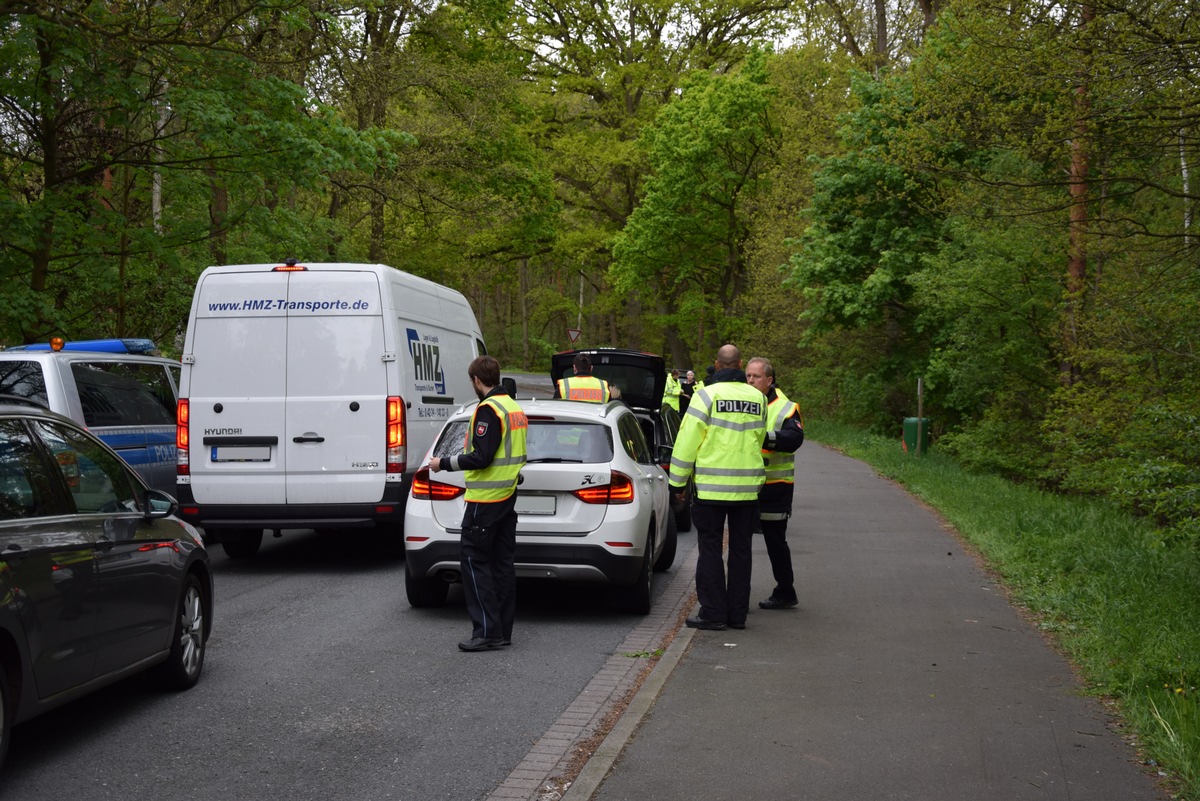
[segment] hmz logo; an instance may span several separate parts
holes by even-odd
[[[716,413],[735,413],[755,415],[757,416],[762,414],[762,407],[761,403],[755,401],[737,400],[716,400]]]
[[[423,339],[415,329],[408,328],[407,333],[410,353],[412,357],[415,380],[419,382],[433,382],[438,394],[445,394],[445,376],[440,361],[440,347],[437,343],[437,337],[427,337]]]

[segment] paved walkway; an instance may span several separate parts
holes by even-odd
[[[1163,799],[1095,700],[1084,697],[1069,667],[1013,609],[1002,592],[930,511],[865,465],[810,442],[798,455],[799,490],[789,533],[799,580],[800,609],[751,612],[746,631],[681,631],[607,739],[565,794],[564,801],[804,799],[838,801],[917,798],[921,801],[1021,801],[1029,799],[1159,801]],[[754,599],[766,598],[772,583],[761,539],[755,546]]]

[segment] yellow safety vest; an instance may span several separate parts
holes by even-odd
[[[691,400],[672,453],[669,481],[673,487],[684,487],[693,474],[697,499],[715,501],[755,501],[765,481],[765,474],[761,448],[766,434],[767,406],[764,395],[751,385],[736,381],[722,381],[698,391]]]
[[[610,390],[607,382],[592,376],[575,376],[571,378],[565,378],[558,381],[559,394],[561,398],[569,400],[576,400],[597,403],[607,403],[610,399]]]
[[[765,465],[766,483],[794,483],[795,453],[762,450],[762,454]],[[788,418],[794,413],[803,426],[799,405],[792,401],[776,388],[776,398],[768,404],[768,430],[780,431]]]
[[[676,380],[672,374],[667,374],[664,398],[664,402],[678,412],[680,408],[680,402],[681,388],[677,378]]]
[[[526,440],[528,424],[525,413],[513,398],[507,395],[495,395],[482,400],[472,417],[466,436],[465,454],[473,451],[473,434],[475,430],[475,419],[481,407],[490,406],[495,412],[501,423],[502,442],[489,466],[478,470],[464,470],[466,488],[465,501],[470,502],[492,503],[507,500],[515,491],[520,471],[527,459]]]

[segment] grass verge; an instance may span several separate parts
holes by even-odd
[[[902,452],[899,440],[872,435],[849,427],[812,420],[806,422],[807,436],[865,462],[939,511],[978,551],[1008,587],[1016,601],[1030,610],[1041,629],[1051,634],[1076,667],[1089,692],[1115,702],[1147,764],[1157,765],[1171,792],[1182,801],[1200,801],[1200,599],[1200,550],[1166,546],[1155,527],[1102,501],[1060,496],[990,476],[970,473],[935,450],[919,458]]]

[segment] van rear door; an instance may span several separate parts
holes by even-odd
[[[387,371],[379,280],[373,271],[312,271],[290,273],[287,310],[286,424],[281,443],[287,466],[287,503],[372,503],[382,499],[386,478]]]
[[[183,357],[189,364],[190,463],[191,487],[195,501],[201,504],[236,504],[257,505],[285,503],[284,462],[286,367],[288,273],[261,272],[212,273],[202,276],[197,295],[188,352]]]

